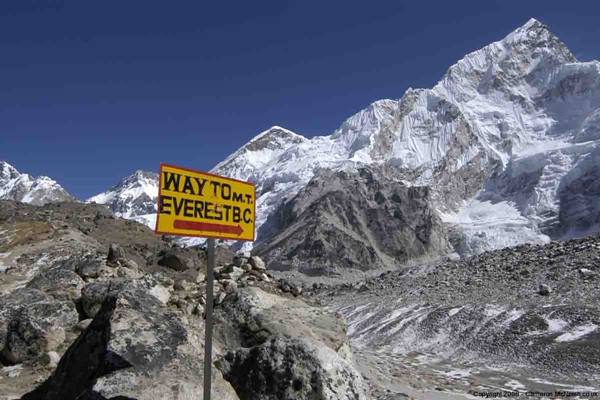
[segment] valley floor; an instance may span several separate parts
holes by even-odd
[[[485,253],[465,260],[455,261],[448,260],[386,272],[367,281],[316,287],[312,300],[343,315],[348,324],[348,331],[356,364],[369,383],[373,400],[410,399],[430,399],[478,398],[495,396],[529,398],[588,398],[600,395],[600,300],[597,295],[600,272],[600,237],[590,237],[566,242],[554,242],[544,245],[524,245]]]

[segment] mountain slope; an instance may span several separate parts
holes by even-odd
[[[598,161],[600,157],[600,61],[578,62],[568,48],[539,21],[532,19],[502,39],[468,54],[452,66],[432,89],[408,89],[400,99],[378,100],[349,118],[332,135],[307,138],[280,127],[273,127],[261,133],[213,168],[212,172],[256,183],[258,196],[257,211],[258,244],[277,235],[275,225],[265,224],[270,216],[307,186],[311,179],[323,169],[352,172],[364,164],[396,169],[398,181],[407,186],[429,187],[432,206],[450,229],[450,239],[459,253],[468,254],[525,242],[545,243],[551,238],[571,237],[600,230],[600,197]],[[117,210],[122,216],[152,221],[143,215],[154,208],[134,207],[137,197],[118,196],[122,204]],[[150,192],[144,192],[150,199],[152,204],[154,198]]]
[[[382,268],[416,258],[439,255],[448,252],[446,233],[438,216],[431,206],[430,191],[428,187],[409,187],[395,180],[395,171],[371,167],[359,167],[356,171],[319,171],[299,193],[280,207],[260,229],[276,233],[272,238],[265,234],[261,235],[261,244],[254,251],[270,262],[270,268],[282,270],[296,269],[307,275],[336,275],[349,268],[357,268],[364,271],[376,268]]]
[[[507,245],[503,237],[516,235],[515,241],[547,242],[548,238],[599,230],[597,205],[600,198],[597,187],[582,184],[598,177],[594,161],[598,159],[600,101],[599,62],[579,63],[566,46],[541,23],[532,19],[503,39],[469,54],[452,66],[438,84],[431,89],[409,89],[400,100],[379,100],[348,119],[331,135],[305,140],[291,146],[259,171],[246,175],[224,163],[216,167],[216,172],[256,181],[264,198],[257,203],[258,215],[268,215],[280,204],[303,188],[319,168],[347,169],[360,164],[386,164],[400,171],[407,185],[430,186],[435,204],[447,223],[454,226],[462,244],[458,251],[475,252]],[[490,216],[500,211],[513,218],[500,221]]]
[[[75,199],[63,188],[56,182],[50,178],[45,176],[35,177],[35,178],[28,174],[21,173],[11,165],[4,161],[0,161],[0,199],[7,200],[14,200],[37,205],[42,205],[48,203],[67,201],[74,201]]]

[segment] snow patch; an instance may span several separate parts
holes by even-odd
[[[455,249],[462,254],[472,254],[517,245],[524,242],[537,243],[548,243],[550,238],[536,230],[532,222],[520,214],[513,203],[502,201],[495,203],[489,200],[483,201],[476,199],[468,201],[455,213],[440,213],[443,222],[459,226],[464,236],[464,243],[461,248]]]
[[[585,324],[587,325],[582,325],[575,327],[569,331],[559,336],[554,340],[557,342],[569,342],[577,340],[595,331],[599,327],[594,324]]]

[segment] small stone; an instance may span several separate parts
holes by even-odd
[[[586,279],[590,278],[594,276],[594,272],[592,270],[585,268],[581,268],[580,267],[579,272],[584,279]]]
[[[194,306],[192,312],[193,315],[200,315],[202,314],[204,310],[201,306],[197,304],[197,305]],[[202,304],[204,304],[203,302]]]
[[[184,291],[189,291],[193,289],[193,284],[189,282],[184,279],[180,279],[175,282],[174,287],[175,290]]]
[[[45,353],[41,356],[40,360],[41,364],[47,366],[51,368],[55,368],[58,364],[60,360],[60,356],[57,352],[53,351],[52,351]]]
[[[198,283],[204,282],[206,279],[206,275],[202,272],[198,272],[198,274],[196,276],[195,282]]]
[[[233,260],[233,264],[238,267],[242,267],[248,263],[248,259],[245,257],[236,255]]]
[[[237,292],[238,286],[236,282],[232,280],[226,280],[222,282],[226,294],[229,294]]]
[[[125,259],[125,253],[121,246],[115,243],[111,243],[113,244],[110,244],[108,253],[107,260],[110,263],[116,263],[120,261]]]
[[[220,292],[216,297],[214,301],[216,305],[221,304],[224,300],[227,295],[225,292]]]
[[[194,313],[194,309],[195,311],[196,306],[193,304],[188,303],[185,308],[185,313],[189,315],[195,314]]]
[[[271,281],[269,277],[268,278],[267,274],[263,273],[260,276],[260,278],[264,281],[268,283]]]
[[[261,271],[265,271],[266,270],[266,266],[264,262],[260,257],[256,256],[252,256],[251,258],[250,256],[249,262],[253,268],[253,269]]]
[[[241,267],[244,272],[248,272],[252,271],[252,266],[248,263],[245,264]]]
[[[232,279],[232,275],[229,273],[225,272],[217,275],[217,279],[220,280],[230,280]]]
[[[302,287],[300,286],[293,286],[291,289],[291,293],[296,297],[301,295],[302,293]]]
[[[550,287],[548,285],[544,284],[540,284],[538,290],[538,294],[542,295],[543,296],[548,296],[552,291]]]
[[[76,329],[80,331],[84,331],[90,324],[93,320],[94,319],[89,318],[81,321],[76,325]]]

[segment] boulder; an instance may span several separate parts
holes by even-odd
[[[112,263],[112,264],[117,263],[126,259],[126,256],[124,251],[121,246],[115,243],[111,243],[109,247],[108,255],[107,258],[107,262]]]
[[[256,270],[260,271],[264,271],[266,270],[266,266],[263,260],[258,256],[251,256],[249,260],[250,265]]]
[[[171,249],[166,251],[162,251],[159,255],[158,265],[164,266],[172,269],[176,271],[184,271],[191,267],[190,266],[191,262],[189,258],[176,249]]]
[[[81,295],[81,291],[85,284],[81,277],[70,269],[63,265],[59,264],[51,268],[43,270],[37,273],[27,285],[27,288],[36,289],[41,291],[59,300],[77,300]]]
[[[266,292],[256,287],[238,288],[236,301],[225,301],[215,309],[215,337],[219,337],[231,351],[222,359],[218,360],[217,365],[236,390],[241,399],[365,399],[365,390],[361,377],[351,365],[344,321],[322,309],[314,308],[299,300],[286,298]]]
[[[65,331],[78,323],[78,314],[73,301],[61,301],[47,295],[37,289],[25,288],[16,291],[0,299],[0,361],[5,364],[14,364],[29,360],[33,360],[48,352],[57,350],[65,339]]]
[[[242,267],[248,263],[248,258],[240,255],[236,255],[233,259],[233,264],[236,266],[241,268]]]
[[[228,353],[219,361],[218,365],[226,379],[231,383],[242,400],[310,400],[314,399],[331,400],[357,400],[366,399],[366,394],[362,378],[349,363],[333,350],[321,343],[295,338],[276,336],[259,345],[249,348],[242,348]]]
[[[244,270],[231,264],[231,265],[226,266],[221,269],[219,274],[218,274],[220,278],[227,279],[237,280],[244,274]]]
[[[83,313],[89,318],[93,318],[96,314],[107,297],[114,295],[126,289],[131,290],[136,290],[147,294],[158,300],[164,305],[168,302],[170,295],[169,289],[161,282],[152,275],[147,275],[140,279],[133,279],[121,278],[94,282],[87,285],[83,288],[80,302]]]
[[[539,294],[543,296],[549,296],[552,291],[550,287],[548,285],[544,284],[540,284],[538,288],[538,294]]]
[[[80,276],[85,279],[89,279],[90,278],[94,279],[100,276],[104,275],[108,275],[109,268],[106,264],[106,260],[98,258],[92,257],[86,257],[79,262],[76,266],[75,272]]]
[[[106,297],[92,322],[81,334],[62,357],[54,373],[38,387],[21,398],[25,400],[86,399],[92,400],[123,399],[149,400],[154,399],[200,399],[203,384],[202,367],[202,346],[198,339],[189,333],[178,317],[142,287],[129,284],[120,284],[118,289],[111,288],[110,294]],[[213,395],[215,399],[234,400],[238,398],[231,386],[224,381],[219,371],[213,371]]]

